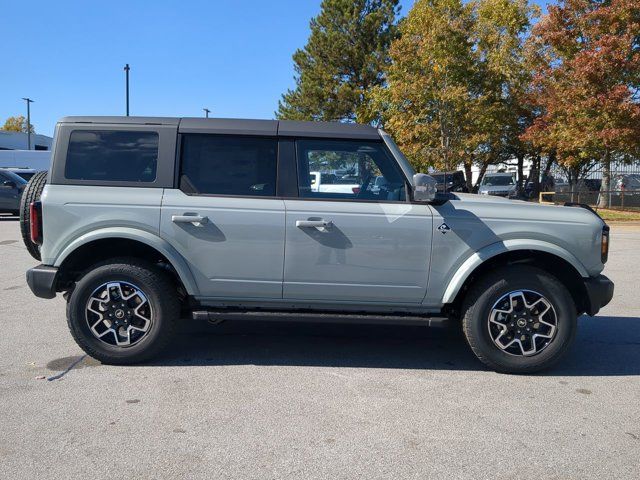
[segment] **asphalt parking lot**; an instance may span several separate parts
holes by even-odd
[[[583,317],[575,346],[559,367],[544,374],[532,376],[501,375],[486,370],[474,358],[457,332],[447,329],[408,327],[303,325],[272,323],[223,324],[207,330],[180,334],[170,350],[153,364],[131,367],[104,366],[82,354],[67,332],[64,299],[44,300],[33,297],[24,280],[24,271],[36,263],[21,245],[17,221],[0,216],[0,479],[126,478],[228,478],[251,479],[300,478],[470,478],[522,479],[527,478],[640,478],[640,226],[613,226],[610,260],[605,272],[617,283],[614,301],[595,318]]]

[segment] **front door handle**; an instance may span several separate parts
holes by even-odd
[[[188,215],[172,215],[171,220],[175,223],[191,223],[193,224],[198,223],[203,224],[208,222],[208,217],[204,216]]]
[[[301,228],[328,228],[333,226],[333,222],[324,220],[296,220],[296,227]]]

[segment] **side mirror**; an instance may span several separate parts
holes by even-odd
[[[3,186],[8,187],[13,189],[17,188],[17,184],[13,181],[4,181],[3,184]]]
[[[437,190],[436,186],[438,182],[432,177],[422,173],[416,173],[413,177],[413,200],[419,202],[426,202],[433,201],[435,198]]]

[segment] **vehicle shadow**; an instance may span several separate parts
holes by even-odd
[[[305,323],[237,321],[199,329],[198,334],[191,332],[181,333],[162,357],[147,365],[179,366],[190,365],[210,366],[251,364],[262,365],[445,370],[486,370],[470,351],[459,329],[453,326],[428,328],[415,326],[309,324]],[[585,316],[580,319],[579,331],[574,346],[555,368],[541,374],[548,376],[601,376],[640,375],[640,317],[589,317]]]

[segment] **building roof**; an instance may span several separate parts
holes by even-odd
[[[59,123],[85,124],[95,124],[168,125],[177,125],[179,133],[207,133],[245,135],[315,137],[373,140],[380,138],[378,130],[372,126],[351,123],[329,122],[316,122],[273,120],[239,119],[205,118],[147,117],[105,116],[75,116],[62,118]]]

